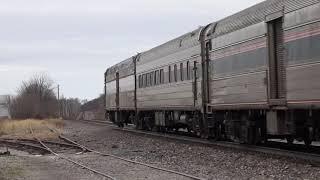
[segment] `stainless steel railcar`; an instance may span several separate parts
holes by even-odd
[[[148,51],[141,53],[136,63],[137,72],[137,106],[139,127],[144,126],[144,128],[152,129],[154,127],[161,129],[164,127],[169,128],[188,128],[190,131],[192,127],[190,118],[192,118],[194,113],[201,111],[201,98],[197,99],[196,98],[201,91],[201,83],[199,74],[201,61],[200,54],[201,50],[199,41],[198,40],[201,29],[193,31]]]
[[[115,65],[107,70],[105,73],[105,98],[106,116],[112,121],[122,126],[124,122],[125,123],[132,122],[134,118],[136,110],[136,89],[135,80],[136,76],[135,69],[135,56]]]
[[[294,139],[303,140],[309,145],[313,140],[319,139],[320,131],[320,32],[320,4],[318,0],[267,0],[236,14],[191,32],[134,57],[133,77],[135,86],[134,105],[134,121],[138,128],[168,130],[184,128],[203,137],[224,138],[247,143],[255,143],[272,138],[286,138],[291,143]],[[121,104],[115,112],[122,114]]]

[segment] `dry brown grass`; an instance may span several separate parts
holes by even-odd
[[[19,138],[26,139],[33,139],[35,135],[37,138],[44,139],[53,139],[58,138],[59,134],[59,133],[55,132],[52,132],[48,127],[58,130],[58,132],[62,132],[61,131],[64,125],[63,120],[55,119],[38,120],[32,119],[27,119],[25,120],[8,120],[0,121],[0,138],[21,139]],[[30,130],[30,126],[33,130],[34,134],[32,135]]]

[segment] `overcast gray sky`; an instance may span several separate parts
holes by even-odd
[[[0,7],[0,94],[14,94],[22,80],[26,80],[35,73],[47,73],[56,83],[60,84],[62,93],[67,97],[76,97],[90,99],[97,97],[103,90],[103,74],[106,68],[139,52],[144,51],[197,28],[198,26],[207,24],[225,17],[262,1],[262,0],[159,0],[57,0],[1,0]]]

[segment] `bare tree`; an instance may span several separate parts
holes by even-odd
[[[9,110],[12,118],[22,119],[27,118],[37,118],[39,119],[53,117],[58,117],[58,103],[57,98],[53,90],[53,81],[46,75],[42,74],[40,75],[34,75],[31,79],[27,81],[23,81],[22,84],[18,90],[16,97],[12,98],[10,103]]]
[[[76,119],[80,111],[81,105],[81,103],[79,99],[77,98],[69,98],[69,99],[62,97],[59,102],[60,106],[60,110],[61,116],[63,119],[69,119],[73,120]]]

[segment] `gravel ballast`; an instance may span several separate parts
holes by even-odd
[[[320,176],[320,168],[312,165],[304,161],[252,152],[247,152],[221,147],[209,147],[204,145],[185,143],[177,141],[140,135],[116,130],[109,126],[90,124],[73,121],[66,121],[65,135],[70,138],[82,144],[101,152],[109,153],[130,159],[154,165],[160,167],[198,176],[207,179],[318,179]]]

